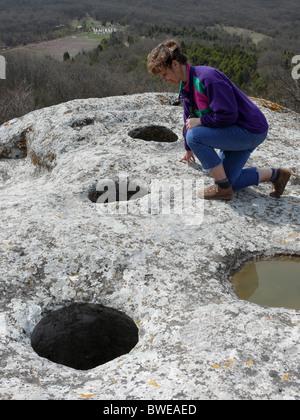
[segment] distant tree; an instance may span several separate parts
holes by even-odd
[[[69,52],[65,52],[63,56],[63,60],[65,61],[69,61],[70,60],[70,56]]]
[[[128,45],[129,44],[133,44],[134,40],[132,35],[129,35],[127,38]]]
[[[108,48],[108,39],[106,38],[104,38],[101,43],[102,49],[105,50]]]

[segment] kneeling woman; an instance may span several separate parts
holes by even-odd
[[[201,192],[201,196],[206,199],[232,199],[234,191],[252,185],[257,185],[261,182],[273,182],[273,188],[270,195],[277,198],[281,196],[291,175],[291,170],[282,168],[243,168],[254,149],[266,139],[268,131],[268,124],[265,117],[258,107],[222,73],[216,69],[208,66],[191,66],[186,55],[181,52],[178,44],[174,40],[169,40],[158,45],[148,56],[148,71],[155,75],[160,74],[164,80],[176,84],[180,84],[180,98],[183,99],[185,125],[184,130],[186,154],[180,161],[195,161],[195,156],[199,159],[204,169],[210,172],[215,181],[214,185]],[[216,153],[215,149],[220,149],[220,154]]]

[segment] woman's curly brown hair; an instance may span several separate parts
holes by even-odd
[[[147,65],[148,72],[156,75],[160,73],[164,68],[171,67],[173,60],[177,61],[181,64],[187,64],[188,60],[187,56],[181,52],[180,47],[175,40],[169,40],[159,44],[156,48],[154,48],[148,56]]]

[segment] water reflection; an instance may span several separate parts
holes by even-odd
[[[300,309],[300,258],[287,258],[277,258],[272,260],[258,261],[246,264],[243,269],[232,277],[232,283],[240,299],[249,301],[263,306],[278,307],[284,307],[294,309]]]

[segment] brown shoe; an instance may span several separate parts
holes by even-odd
[[[218,184],[214,184],[214,185],[204,190],[198,191],[197,190],[196,195],[200,198],[204,199],[219,200],[229,200],[234,197],[234,193],[231,185],[229,188],[221,188]]]
[[[273,183],[273,189],[269,195],[272,197],[279,198],[283,193],[285,189],[286,185],[290,178],[291,174],[291,170],[282,168],[279,168],[279,175],[277,179]]]

